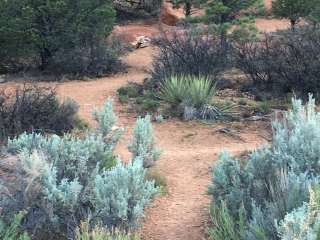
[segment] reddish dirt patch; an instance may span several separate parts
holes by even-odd
[[[267,19],[259,18],[257,19],[256,20],[256,26],[260,31],[265,32],[273,32],[273,31],[286,29],[290,27],[290,25],[289,21],[282,19],[284,20],[276,19]]]

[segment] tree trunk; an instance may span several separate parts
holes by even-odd
[[[185,5],[185,17],[187,17],[191,15],[191,9],[192,5],[190,0],[186,0]]]
[[[41,71],[45,70],[48,66],[49,65],[49,61],[52,56],[51,52],[45,47],[44,48],[40,50],[40,55],[41,63],[39,68]]]
[[[294,31],[295,31],[295,28],[297,21],[293,19],[291,19],[290,22],[291,26],[291,30]]]

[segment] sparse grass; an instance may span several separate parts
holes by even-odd
[[[165,194],[167,193],[167,181],[165,177],[156,166],[155,167],[148,169],[147,175],[146,176],[147,180],[154,180],[155,182],[155,186],[159,188],[162,193]]]
[[[247,105],[247,99],[245,98],[240,98],[238,101],[239,106],[240,105],[244,105],[242,106]]]

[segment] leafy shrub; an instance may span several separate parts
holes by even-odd
[[[119,98],[119,101],[122,103],[128,102],[132,103],[133,107],[134,110],[140,115],[145,115],[151,113],[156,112],[160,106],[159,100],[157,98],[155,94],[152,90],[148,90],[145,86],[133,83],[130,83],[126,86],[121,87],[117,90]]]
[[[94,117],[97,121],[97,129],[87,131],[83,137],[76,137],[68,134],[62,137],[55,135],[48,137],[35,133],[29,134],[25,133],[13,139],[8,141],[7,152],[19,156],[18,166],[23,170],[16,172],[16,178],[19,182],[18,187],[11,195],[10,201],[0,198],[0,208],[5,209],[4,214],[9,215],[24,208],[27,212],[22,222],[22,228],[28,231],[34,239],[75,239],[75,231],[80,222],[89,220],[90,227],[101,224],[110,230],[116,228],[126,231],[138,227],[140,218],[143,214],[144,207],[158,190],[154,185],[153,181],[146,180],[146,172],[143,166],[144,156],[139,155],[126,165],[114,156],[113,150],[121,134],[122,130],[114,127],[116,118],[112,110],[112,103],[109,99],[100,111],[94,111]]]
[[[60,102],[56,93],[53,89],[33,86],[26,86],[16,90],[15,93],[7,95],[4,91],[0,93],[0,139],[4,139],[8,136],[13,137],[25,131],[29,132],[34,131],[53,132],[59,134],[74,128],[78,119],[76,115],[78,110],[78,104],[72,100],[67,99],[63,102]]]
[[[288,213],[300,207],[312,197],[309,193],[310,186],[314,186],[319,184],[319,149],[320,114],[315,111],[315,101],[311,96],[307,105],[303,106],[301,101],[294,99],[292,103],[293,107],[292,111],[288,112],[282,121],[273,122],[274,136],[271,147],[267,147],[254,151],[246,162],[235,159],[226,153],[221,155],[219,164],[214,168],[212,181],[213,185],[209,188],[209,192],[212,196],[214,200],[213,207],[220,207],[223,201],[234,223],[240,220],[238,211],[243,205],[246,217],[245,222],[246,235],[238,239],[279,239],[277,224],[283,220]],[[294,231],[295,228],[287,231]]]
[[[256,94],[259,95],[259,92],[265,92],[280,96],[284,93],[294,92],[303,96],[309,92],[317,94],[320,88],[318,80],[320,76],[319,65],[320,45],[319,36],[320,32],[318,28],[303,27],[295,30],[294,32],[288,30],[275,33],[266,34],[264,38],[254,41],[249,41],[235,45],[237,66],[249,76],[252,81],[252,85],[247,89],[254,89]]]
[[[143,165],[145,167],[151,167],[159,157],[161,153],[159,149],[155,146],[155,143],[153,131],[150,115],[148,115],[144,118],[139,117],[136,122],[136,125],[134,129],[134,136],[129,146],[129,150],[133,155],[134,159],[138,157],[142,158],[144,160]]]
[[[139,86],[140,85],[134,84],[129,84],[126,86],[120,87],[117,91],[119,96],[127,96],[129,98],[135,98],[139,96],[141,92],[141,90]]]
[[[159,82],[164,80],[173,75],[193,75],[198,76],[202,75],[207,76],[214,76],[225,68],[227,62],[226,55],[221,48],[220,41],[218,38],[209,33],[204,34],[187,30],[178,33],[174,33],[172,37],[163,37],[155,41],[156,46],[160,49],[160,55],[156,57],[153,64],[152,78],[156,86],[159,86]]]

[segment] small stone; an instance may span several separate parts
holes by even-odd
[[[0,83],[2,83],[6,82],[5,75],[0,75]]]

